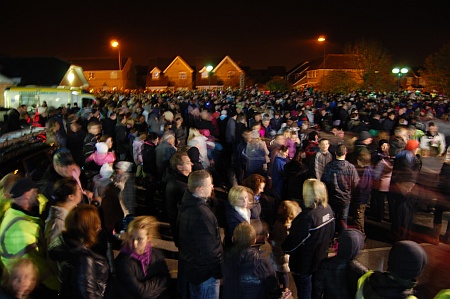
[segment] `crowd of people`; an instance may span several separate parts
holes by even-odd
[[[46,142],[58,148],[49,167],[36,182],[11,172],[1,180],[0,250],[5,294],[33,298],[141,298],[169,298],[175,294],[182,298],[289,298],[292,293],[289,287],[289,272],[295,281],[297,298],[413,298],[415,281],[426,265],[427,255],[417,243],[410,241],[414,214],[421,199],[427,191],[439,198],[435,207],[434,233],[430,238],[430,243],[439,243],[443,217],[450,208],[444,196],[449,185],[450,152],[445,135],[439,132],[435,119],[448,121],[449,103],[447,98],[409,93],[380,93],[356,92],[344,95],[322,93],[307,89],[299,91],[266,93],[253,89],[244,91],[187,91],[133,94],[99,93],[97,102],[63,107],[38,107],[33,115],[23,106],[12,112],[22,128],[29,126],[46,126]],[[355,260],[367,237],[364,223],[367,216],[376,221],[390,221],[395,243],[389,258],[389,272],[369,271]],[[156,247],[158,221],[150,215],[166,217],[179,253],[177,285],[171,285],[170,274],[162,253]],[[418,181],[424,156],[443,159],[440,182],[433,191],[424,188]],[[25,268],[30,272],[28,285],[19,287],[14,281],[18,271]],[[137,187],[145,190],[145,209],[140,211],[136,197]],[[258,249],[267,241],[273,249],[270,258],[264,257]],[[441,240],[450,243],[450,228]],[[327,259],[330,248],[334,248],[337,256]],[[120,252],[115,259],[113,251],[116,247]],[[385,203],[390,211],[385,218]]]

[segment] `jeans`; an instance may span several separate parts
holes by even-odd
[[[220,280],[213,277],[212,277],[207,280],[197,285],[190,283],[189,282],[189,287],[190,295],[191,299],[219,299]]]
[[[312,276],[309,274],[296,274],[292,273],[293,278],[297,289],[297,295],[298,299],[311,299],[312,295]]]

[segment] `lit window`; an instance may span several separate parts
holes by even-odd
[[[201,73],[201,78],[208,78],[208,73],[209,72],[205,71]]]
[[[187,75],[186,72],[179,72],[179,79],[187,79]]]
[[[227,74],[227,79],[231,79],[235,76],[235,72],[233,71],[228,71]]]
[[[158,72],[154,72],[152,78],[156,80],[157,79],[159,79],[160,75],[160,73]]]
[[[88,80],[94,80],[95,78],[95,73],[91,72],[90,71],[88,78]]]
[[[117,73],[116,71],[112,71],[110,75],[110,78],[113,79],[117,79],[118,78]]]

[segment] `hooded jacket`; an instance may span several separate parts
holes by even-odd
[[[347,299],[354,298],[356,293],[358,279],[368,270],[365,266],[354,260],[364,246],[364,238],[360,230],[350,229],[343,231],[340,237],[338,251],[336,256],[322,260],[315,276],[313,294],[313,298],[343,298]]]
[[[191,192],[186,191],[182,199],[178,216],[179,238],[179,268],[190,283],[199,284],[212,277],[217,279],[221,278],[221,268],[223,261],[223,250],[220,235],[218,221],[205,199],[195,197]]]

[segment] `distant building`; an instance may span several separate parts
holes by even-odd
[[[323,58],[316,59],[309,61],[305,61],[297,65],[287,72],[286,79],[296,88],[301,88],[306,86],[310,86],[319,88],[322,80],[333,72],[340,71],[350,72],[353,78],[358,82],[362,81],[360,74],[361,70],[355,68],[355,54],[328,54]]]
[[[71,59],[72,63],[82,66],[85,76],[88,80],[90,89],[97,90],[119,90],[132,89],[136,88],[136,72],[131,58],[126,58],[121,60],[122,65],[118,66],[118,60],[111,58],[80,58],[78,59]]]
[[[81,66],[73,64],[59,58],[53,57],[0,57],[0,106],[4,106],[4,92],[6,88],[13,86],[26,86],[57,87],[79,89],[87,88],[89,84],[84,74]]]

